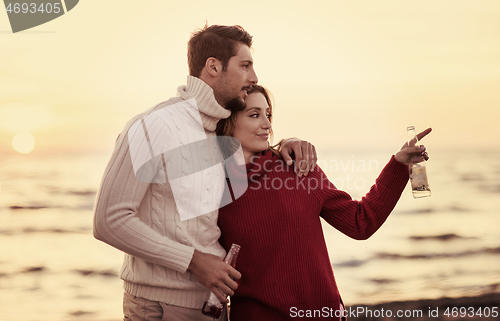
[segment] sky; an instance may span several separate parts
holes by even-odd
[[[367,150],[397,151],[406,140],[406,127],[413,124],[419,131],[432,126],[433,132],[423,141],[429,150],[500,150],[497,126],[500,113],[500,2],[496,0],[469,1],[457,0],[411,0],[242,1],[106,1],[84,0],[65,15],[37,27],[12,34],[6,11],[0,12],[0,153],[13,153],[12,138],[20,132],[30,132],[36,140],[33,154],[70,151],[111,152],[115,139],[127,121],[135,115],[175,95],[177,86],[185,84],[188,72],[186,54],[190,33],[206,24],[242,25],[254,38],[253,55],[259,83],[271,90],[275,103],[274,124],[275,140],[292,136],[308,140],[320,150],[362,151]]]

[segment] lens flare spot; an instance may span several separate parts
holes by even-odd
[[[13,147],[17,152],[26,154],[31,152],[34,148],[35,142],[34,136],[27,132],[21,132],[23,133],[16,134],[13,139],[12,142]]]

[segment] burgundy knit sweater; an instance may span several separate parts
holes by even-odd
[[[346,193],[337,189],[318,166],[306,177],[299,178],[279,157],[268,151],[257,157],[247,166],[249,185],[245,193],[238,199],[219,210],[218,224],[222,231],[221,244],[228,251],[233,243],[242,245],[235,268],[243,274],[239,286],[231,300],[231,320],[236,321],[271,321],[295,319],[302,313],[316,313],[316,317],[308,320],[320,319],[328,315],[328,319],[339,320],[333,316],[342,303],[334,277],[320,221],[320,216],[335,228],[350,237],[361,240],[370,237],[384,222],[395,206],[409,178],[407,166],[398,162],[392,157],[368,193],[360,201],[354,200]]]

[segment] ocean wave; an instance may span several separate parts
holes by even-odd
[[[22,273],[36,273],[43,272],[47,271],[47,268],[43,266],[37,266],[33,267],[25,268],[25,269],[20,272]]]
[[[69,315],[73,317],[77,317],[88,316],[96,313],[97,312],[92,312],[88,311],[76,310],[78,311],[69,312]]]
[[[477,181],[482,181],[485,179],[483,175],[480,173],[464,173],[466,174],[462,174],[460,178],[461,180],[466,182]]]
[[[464,237],[453,233],[448,233],[450,234],[433,235],[429,236],[420,236],[416,235],[414,236],[410,236],[409,239],[415,241],[429,240],[448,241],[458,239],[471,239],[468,237]]]
[[[342,262],[333,264],[334,267],[357,267],[366,263],[370,260],[350,260]]]
[[[95,190],[70,190],[65,192],[67,194],[81,196],[96,196],[94,195],[98,192]]]
[[[45,228],[43,229],[39,228],[27,227],[19,230],[11,229],[6,229],[0,230],[0,235],[6,235],[8,236],[18,234],[44,233],[63,234],[69,233],[78,234],[83,234],[87,233],[92,229],[89,227],[74,229],[52,228]]]
[[[78,269],[73,271],[83,276],[97,276],[112,277],[116,277],[118,276],[117,272],[116,272],[112,270],[98,270],[82,269]]]
[[[40,189],[47,193],[52,194],[72,195],[81,196],[93,196],[98,192],[94,189],[69,189],[48,185],[42,185],[44,186],[40,186]]]
[[[29,267],[24,267],[20,268],[16,273],[16,271],[4,272],[0,271],[0,278],[7,278],[20,274],[37,274],[45,272],[49,271],[48,270],[48,268],[44,266],[33,266]]]
[[[36,266],[31,266],[19,268],[19,270],[10,272],[0,272],[0,278],[14,276],[20,274],[37,274],[47,272],[50,270],[45,266]],[[82,269],[77,269],[75,270],[71,270],[68,272],[80,274],[82,276],[92,276],[113,277],[118,277],[118,272],[111,270],[104,270]],[[66,272],[61,272],[64,273]]]
[[[375,260],[427,260],[451,258],[458,258],[470,256],[487,254],[492,255],[500,255],[500,247],[495,248],[484,248],[459,252],[449,253],[428,253],[408,254],[410,255],[403,254],[380,252],[370,258],[363,260],[358,260],[354,259],[332,264],[333,267],[338,268],[347,268],[358,267]],[[434,236],[436,237],[446,239],[447,237],[454,238],[453,234],[448,234],[451,236],[444,235]],[[428,239],[428,237],[423,237],[423,239]],[[462,237],[458,236],[456,237],[460,238]]]
[[[430,208],[424,208],[420,209],[402,210],[398,211],[398,213],[405,214],[430,214],[436,212],[436,209]]]
[[[370,282],[381,285],[385,284],[389,284],[393,283],[400,282],[400,281],[394,279],[382,278],[374,278],[372,279],[366,279]]]
[[[82,210],[86,211],[88,210],[92,210],[94,205],[94,194],[89,201],[82,201],[76,202],[70,198],[63,199],[59,199],[58,206],[52,205],[17,205],[5,206],[9,209],[15,211],[32,210],[57,209],[63,209],[63,208],[75,210]],[[89,197],[88,195],[84,197]]]
[[[426,253],[407,255],[402,254],[386,253],[382,252],[375,255],[375,259],[384,259],[395,260],[406,259],[410,260],[419,259],[427,259],[425,260],[434,259],[451,258],[455,258],[485,254],[489,254],[496,255],[500,254],[500,247],[495,248],[485,248],[452,253]]]
[[[495,185],[481,184],[483,185],[479,185],[478,187],[481,191],[489,193],[500,193],[500,185]]]
[[[50,207],[45,205],[41,205],[25,206],[13,205],[8,207],[12,210],[21,210],[25,209],[34,210],[50,208]]]
[[[58,234],[73,233],[80,234],[89,229],[90,228],[86,229],[81,228],[77,230],[66,229],[60,228],[49,228],[41,229],[29,227],[22,230],[22,233],[51,233]]]
[[[443,211],[446,212],[451,211],[457,213],[468,213],[473,211],[473,210],[467,207],[459,205],[450,205],[448,206],[436,208],[425,208],[401,210],[398,211],[398,213],[407,215],[408,214],[413,215],[418,214],[431,214]],[[500,192],[500,184],[498,187]]]
[[[471,212],[471,209],[457,205],[452,205],[448,207],[448,209],[454,212]]]

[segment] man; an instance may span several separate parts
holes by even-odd
[[[126,320],[173,320],[212,320],[199,312],[211,290],[223,302],[227,302],[226,296],[234,293],[240,273],[222,261],[225,252],[218,242],[220,231],[217,225],[217,210],[220,206],[225,180],[222,162],[218,159],[217,143],[213,143],[217,121],[229,116],[231,111],[243,108],[247,92],[258,80],[250,51],[253,39],[242,27],[214,25],[195,32],[188,43],[188,61],[190,72],[186,86],[179,87],[177,96],[138,115],[128,122],[119,137],[101,183],[95,205],[94,236],[126,253],[120,275],[124,282],[124,314]],[[290,166],[292,152],[300,165],[305,160],[304,166],[294,166],[299,175],[313,169],[316,157],[313,145],[296,139],[289,139],[283,143],[282,154]]]

